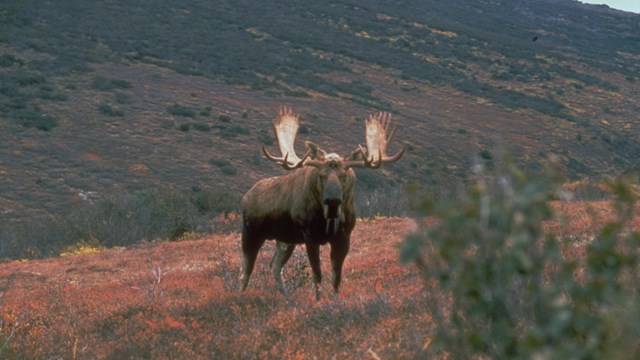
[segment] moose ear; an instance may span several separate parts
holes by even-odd
[[[310,141],[306,141],[305,144],[308,150],[309,155],[312,159],[321,160],[325,157],[326,153],[326,152],[322,150],[319,146],[314,143]]]

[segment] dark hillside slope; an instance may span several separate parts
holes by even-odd
[[[496,144],[502,144],[525,166],[535,170],[549,154],[558,157],[571,177],[598,176],[625,172],[639,167],[638,116],[640,109],[640,24],[638,16],[569,0],[473,1],[408,0],[395,2],[338,0],[325,3],[298,1],[65,1],[43,2],[6,0],[0,8],[0,217],[14,219],[38,213],[61,213],[88,196],[133,192],[146,188],[217,189],[242,194],[256,179],[282,171],[260,160],[258,145],[272,142],[269,121],[278,105],[288,104],[301,113],[305,127],[300,136],[345,153],[362,141],[361,119],[377,110],[391,111],[402,123],[397,138],[409,148],[404,160],[381,172],[361,172],[361,191],[415,181],[435,185],[449,184],[452,179],[464,181],[475,156],[491,157]]]

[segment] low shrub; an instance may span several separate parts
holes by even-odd
[[[232,166],[233,164],[228,159],[212,158],[209,162],[213,165],[217,167],[219,167]]]
[[[240,135],[248,135],[251,133],[249,129],[243,126],[229,126],[231,127],[226,127],[222,128],[220,132],[220,136],[227,139],[231,138],[235,138]]]
[[[378,216],[407,216],[410,212],[408,193],[405,189],[396,187],[387,186],[381,188],[366,190],[360,190],[356,187],[356,213],[358,217],[366,218],[370,218]]]
[[[206,132],[210,131],[211,129],[209,125],[205,123],[194,123],[193,126],[194,129],[199,131]]]
[[[167,108],[167,112],[170,114],[177,116],[188,117],[192,118],[196,116],[196,112],[194,110],[182,105],[177,104],[173,104]]]
[[[211,164],[219,168],[223,174],[229,176],[233,176],[237,174],[237,170],[236,168],[230,160],[214,158],[210,160]]]
[[[229,176],[233,176],[237,175],[237,169],[235,166],[231,165],[229,166],[224,166],[220,168],[221,171],[224,175]]]
[[[47,114],[43,113],[36,107],[24,107],[26,108],[16,109],[10,113],[10,116],[19,124],[27,128],[34,128],[45,131],[50,131],[58,126],[58,121],[54,116]]]

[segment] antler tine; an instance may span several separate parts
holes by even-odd
[[[305,161],[309,158],[311,152],[307,152],[304,157],[300,161],[293,165],[289,164],[288,159],[288,153],[282,158],[277,157],[270,154],[266,147],[263,144],[262,149],[263,153],[267,159],[276,162],[281,165],[287,170],[292,170],[301,167],[305,165]]]
[[[359,144],[359,149],[363,157],[363,163],[364,167],[369,168],[374,168],[374,160],[375,160],[373,156],[372,155],[370,159],[367,155],[367,151],[363,146]]]
[[[263,143],[262,147],[262,151],[264,156],[269,160],[273,161],[278,162],[282,161],[282,158],[280,158],[276,157],[269,153],[265,145]]]
[[[375,120],[379,122],[385,134],[389,134],[388,135],[386,139],[387,143],[393,138],[398,127],[398,123],[396,123],[392,131],[389,133],[389,129],[391,125],[391,114],[388,112],[381,112],[371,116],[372,120]]]
[[[374,164],[374,158],[367,158],[367,152],[366,148],[361,145],[358,145],[358,149],[354,150],[354,154],[358,152],[362,155],[363,159],[361,160],[349,160],[344,162],[344,166],[348,168],[356,167],[363,168],[376,168],[376,164]]]
[[[387,138],[387,143],[389,143],[393,138],[398,128],[399,123],[396,123],[396,124],[391,132]],[[385,132],[386,134],[386,129]]]
[[[290,165],[287,160],[288,154],[285,155],[284,160],[281,165],[287,170],[293,170],[304,166],[305,165],[305,161],[310,155],[310,151],[308,151],[305,155],[298,163],[294,165]]]
[[[381,112],[374,115],[372,115],[370,120],[374,120],[378,122],[386,135],[387,132],[391,123],[391,114],[388,112]]]
[[[288,115],[294,116],[293,112],[291,107],[284,106],[280,106],[278,112],[277,116],[281,118]]]
[[[386,135],[391,122],[391,114],[388,112],[384,112],[382,113],[381,124]]]

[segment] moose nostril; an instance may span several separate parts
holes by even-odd
[[[332,207],[338,206],[342,204],[342,199],[338,198],[325,198],[324,200],[324,204],[329,206]]]
[[[327,219],[332,219],[339,218],[340,216],[342,200],[341,198],[324,198],[324,217]]]

